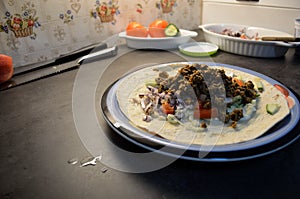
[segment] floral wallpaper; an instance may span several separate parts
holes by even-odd
[[[53,60],[63,54],[74,51],[92,44],[98,43],[112,35],[124,31],[128,23],[132,21],[137,21],[146,26],[156,19],[164,19],[176,24],[181,28],[186,29],[197,29],[201,21],[201,0],[98,0],[62,0],[58,1],[50,0],[0,0],[0,53],[9,55],[13,57],[15,67]]]

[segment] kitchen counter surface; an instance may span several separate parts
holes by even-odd
[[[161,51],[129,50],[126,46],[120,45],[118,57],[91,63],[83,64],[80,68],[0,92],[0,102],[1,106],[0,117],[0,183],[0,198],[132,198],[160,198],[164,199],[185,198],[296,198],[300,193],[300,144],[299,140],[279,151],[263,157],[239,162],[217,163],[194,162],[178,160],[168,166],[149,172],[136,173],[124,172],[111,167],[103,162],[99,162],[94,166],[80,167],[79,161],[92,156],[90,145],[97,145],[97,139],[87,141],[85,135],[95,131],[95,138],[104,131],[114,143],[132,151],[144,151],[116,135],[102,120],[99,105],[100,99],[105,89],[121,75],[133,68],[143,65],[158,63],[181,61],[209,61],[234,65],[257,71],[279,81],[300,95],[300,56],[295,54],[295,49],[290,49],[285,57],[270,59],[252,58],[231,54],[221,51],[209,58],[191,58],[181,55],[175,51]],[[83,125],[91,123],[93,119],[88,119],[91,115],[100,120],[99,125]],[[108,157],[103,155],[103,159],[118,159],[118,154]],[[201,33],[195,40],[202,42],[203,38]],[[88,108],[94,109],[91,114]],[[300,131],[299,123],[296,130]],[[101,140],[102,145],[106,140]]]

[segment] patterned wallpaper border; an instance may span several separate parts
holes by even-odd
[[[158,18],[164,19],[177,24],[180,28],[189,29],[196,29],[201,21],[201,0],[102,0],[104,1],[96,0],[63,0],[59,1],[47,0],[3,0],[0,4],[0,52],[14,57],[14,67],[40,62],[48,61],[59,57],[59,55],[74,51],[90,44],[98,43],[112,35],[125,30],[127,24],[131,21],[137,21],[147,26],[152,21]]]

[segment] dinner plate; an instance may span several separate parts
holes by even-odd
[[[187,43],[179,45],[179,51],[184,54],[189,56],[196,57],[208,56],[212,55],[216,53],[218,49],[218,46],[214,44],[206,42],[190,42],[192,43]]]
[[[151,36],[145,37],[138,37],[130,36],[126,35],[126,32],[122,32],[118,34],[120,38],[125,38],[127,46],[131,48],[140,49],[163,49],[161,50],[170,49],[176,49],[181,44],[187,43],[191,38],[191,37],[195,37],[199,34],[198,33],[194,31],[184,30],[186,29],[180,29],[180,36],[172,37],[149,37]]]
[[[249,159],[269,154],[281,149],[298,139],[300,131],[300,125],[297,126],[300,118],[300,107],[298,99],[294,93],[289,88],[290,97],[294,100],[295,104],[286,118],[278,123],[268,131],[258,138],[244,142],[232,144],[203,147],[201,145],[191,144],[191,145],[175,142],[171,142],[161,137],[153,135],[134,126],[122,112],[119,107],[116,95],[118,87],[124,78],[125,80],[127,76],[127,75],[118,80],[107,89],[101,99],[101,110],[106,121],[115,132],[129,141],[141,147],[155,152],[188,160],[214,162],[235,161]],[[237,70],[257,76],[265,80],[273,85],[278,84],[284,86],[279,82],[269,77],[254,71],[236,66],[225,64],[209,62],[196,62],[200,64],[206,64],[210,66],[220,66]],[[206,154],[204,157],[199,158],[199,153]],[[171,63],[158,65],[161,66],[166,66]],[[183,62],[175,63],[176,64],[183,64]]]

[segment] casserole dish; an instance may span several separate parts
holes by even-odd
[[[300,42],[288,42],[290,43],[279,41],[263,41],[259,38],[267,36],[278,37],[291,37],[293,36],[287,33],[265,28],[259,27],[253,27],[244,25],[230,24],[207,24],[199,26],[203,31],[205,40],[212,43],[218,45],[221,50],[236,54],[254,57],[271,58],[284,56],[288,49],[292,47],[300,46]],[[248,38],[243,38],[235,36],[224,35],[224,32],[229,32],[236,33],[244,33]]]

